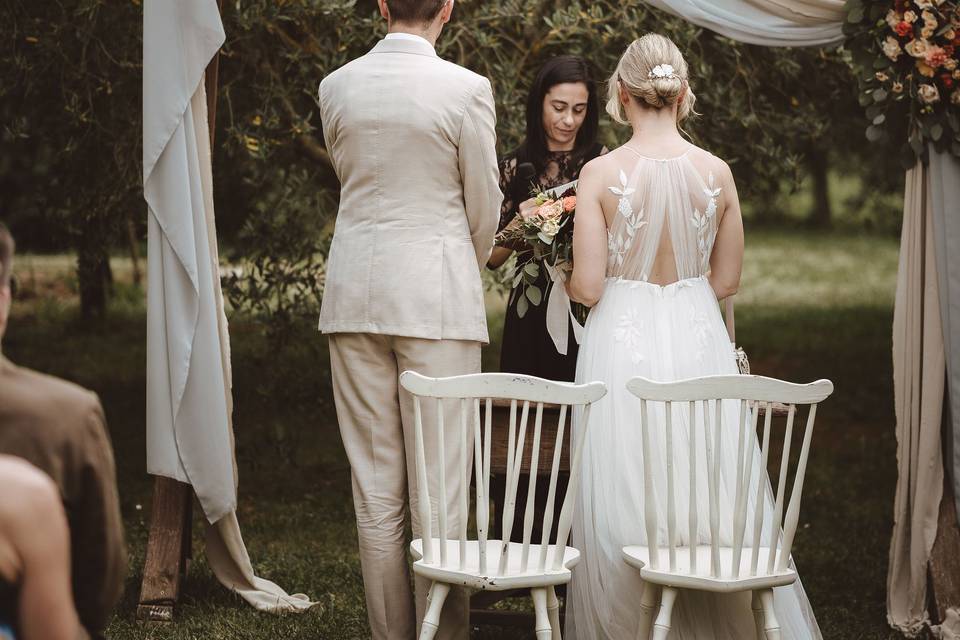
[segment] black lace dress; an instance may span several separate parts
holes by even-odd
[[[523,318],[518,315],[516,306],[521,289],[515,287],[510,294],[504,325],[499,369],[504,372],[525,374],[561,381],[574,381],[578,348],[570,328],[567,355],[560,355],[547,331],[545,322],[547,299],[546,294],[539,306],[530,305]],[[550,189],[578,179],[580,171],[585,163],[607,151],[602,145],[596,144],[583,155],[576,158],[572,152],[551,152],[544,167],[536,167],[535,183],[540,190]],[[514,154],[500,162],[500,187],[505,196],[501,210],[500,229],[505,228],[517,214],[520,202],[529,197],[530,185],[516,185],[518,160]],[[547,278],[544,270],[537,285],[546,293]]]

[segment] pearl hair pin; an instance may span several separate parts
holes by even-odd
[[[670,64],[659,64],[652,69],[648,74],[648,78],[653,79],[657,79],[676,78],[675,70]]]

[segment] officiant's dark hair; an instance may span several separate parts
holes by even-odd
[[[6,226],[0,221],[0,287],[7,285],[11,282],[13,257],[14,255],[15,247],[13,238]]]
[[[581,57],[570,55],[552,57],[540,69],[529,91],[526,109],[526,135],[516,154],[519,163],[532,162],[539,173],[546,162],[548,151],[546,135],[543,124],[543,104],[547,93],[556,85],[568,83],[582,83],[586,85],[588,92],[587,112],[576,138],[574,156],[584,156],[596,144],[599,126],[599,108],[596,84],[593,79],[587,61]]]
[[[394,22],[413,23],[422,23],[432,21],[439,13],[448,0],[388,0],[387,4],[391,18]]]

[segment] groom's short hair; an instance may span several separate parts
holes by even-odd
[[[448,0],[387,0],[387,5],[391,18],[394,22],[415,23],[431,22],[439,13]]]

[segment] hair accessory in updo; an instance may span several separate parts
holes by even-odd
[[[669,64],[659,64],[652,69],[648,74],[648,78],[653,79],[661,79],[674,78],[678,77],[675,73],[675,69]]]

